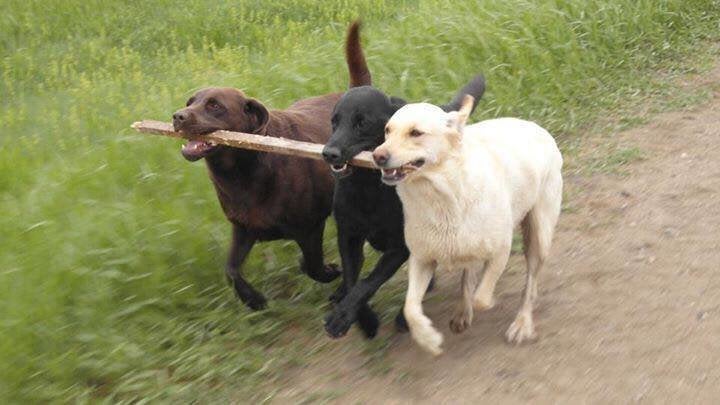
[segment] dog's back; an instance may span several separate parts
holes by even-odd
[[[333,108],[343,93],[334,93],[326,95],[304,99],[296,102],[284,110],[274,110],[270,113],[275,117],[277,122],[281,122],[284,126],[282,131],[273,133],[271,135],[308,142],[319,143],[325,143],[331,135],[331,129],[330,120]],[[326,165],[323,165],[326,170]]]
[[[447,155],[457,162],[445,162],[436,170],[428,168],[423,176],[434,179],[425,183],[417,181],[398,185],[398,192],[403,202],[405,214],[407,244],[413,252],[424,252],[431,256],[444,258],[450,262],[462,261],[476,254],[481,255],[486,251],[494,249],[497,243],[507,243],[507,233],[520,222],[550,184],[559,201],[562,183],[558,181],[562,164],[562,157],[552,136],[535,123],[513,118],[501,118],[484,121],[465,127],[462,136],[462,155]],[[438,187],[447,191],[438,193]]]
[[[562,165],[562,158],[554,139],[547,131],[533,122],[512,118],[502,118],[484,121],[465,127],[463,137],[468,171],[477,171],[476,176],[482,176],[478,169],[479,165],[471,162],[485,161],[499,167],[492,173],[499,174],[505,183],[503,189],[511,192],[513,225],[517,225],[530,208],[551,174],[560,172]]]

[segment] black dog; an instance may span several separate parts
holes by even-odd
[[[343,272],[343,282],[332,298],[338,303],[325,320],[325,328],[329,335],[335,338],[343,336],[356,320],[367,337],[375,337],[379,323],[378,319],[367,303],[382,284],[392,277],[410,255],[404,239],[402,206],[394,188],[382,183],[380,171],[347,166],[347,162],[361,151],[371,151],[384,142],[384,127],[391,116],[406,103],[402,98],[390,97],[370,86],[353,87],[344,94],[335,107],[332,116],[332,135],[323,150],[323,158],[330,164],[336,179],[333,207],[333,214],[337,223],[338,243]],[[445,111],[459,110],[464,94],[469,94],[479,101],[485,90],[484,76],[478,75],[462,89],[449,104],[442,106]],[[376,266],[367,278],[357,282],[363,259],[363,246],[366,239],[374,249],[383,253]],[[400,330],[408,330],[401,310],[396,319],[396,324]]]

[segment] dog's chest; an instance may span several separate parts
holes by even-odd
[[[396,234],[401,240],[403,222],[402,205],[394,189],[380,184],[379,176],[375,177],[370,185],[364,181],[342,181],[338,183],[335,192],[333,208],[334,214],[339,227],[349,227],[360,230],[365,234]]]
[[[436,261],[442,265],[456,267],[469,262],[475,262],[488,258],[502,240],[502,235],[492,229],[505,228],[503,210],[480,199],[469,199],[467,195],[460,193],[449,194],[454,198],[440,198],[434,190],[418,190],[398,189],[403,200],[405,216],[405,237],[407,245],[413,255]],[[457,194],[465,198],[455,198]]]
[[[415,218],[411,215],[406,218],[405,236],[407,245],[413,254],[435,261],[444,266],[456,267],[466,263],[486,259],[496,243],[492,235],[483,233],[482,230],[474,227],[466,221],[458,218],[449,219],[449,218],[442,219],[432,216],[422,216]]]

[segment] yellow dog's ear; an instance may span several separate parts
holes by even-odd
[[[455,111],[448,113],[447,128],[454,128],[456,131],[461,132],[472,110],[474,102],[474,98],[470,95],[465,95],[462,102],[460,110],[456,112]]]

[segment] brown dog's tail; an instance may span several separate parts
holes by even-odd
[[[471,95],[474,99],[474,100],[470,114],[475,110],[477,103],[481,98],[485,91],[485,80],[484,75],[480,74],[476,76],[469,82],[458,92],[450,103],[440,106],[445,112],[455,111],[459,111],[462,106],[464,97],[466,95]]]
[[[346,60],[350,75],[350,88],[355,87],[372,84],[371,79],[371,75],[366,62],[360,41],[359,31],[361,25],[360,20],[355,20],[350,26],[348,30],[345,49],[346,53]]]

